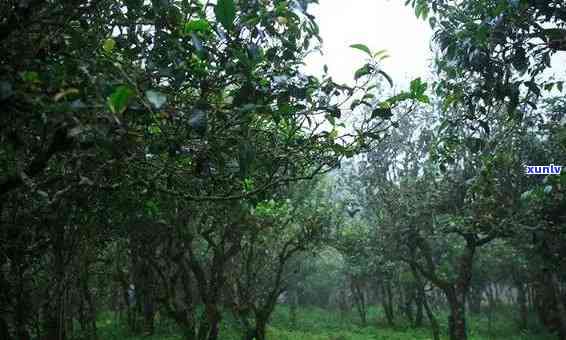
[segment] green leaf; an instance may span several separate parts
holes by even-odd
[[[555,84],[553,83],[548,83],[544,85],[544,90],[547,91],[552,91],[553,88]]]
[[[423,95],[426,90],[427,86],[427,84],[422,82],[420,78],[415,78],[417,79],[412,80],[410,84],[410,90],[412,95],[417,98],[422,95]]]
[[[112,38],[109,38],[104,41],[103,46],[102,46],[104,51],[108,53],[111,53],[113,49],[114,49],[116,45],[116,41]]]
[[[124,112],[127,107],[130,100],[133,95],[134,97],[134,91],[126,85],[119,85],[114,91],[108,99],[108,104],[111,111],[115,114],[120,114]]]
[[[422,94],[417,97],[416,96],[416,100],[422,103],[426,104],[430,104],[430,100],[428,96],[424,94]]]
[[[378,51],[372,56],[375,58],[381,57],[380,60],[386,57],[388,57],[387,52],[387,50],[386,49],[382,49]]]
[[[155,217],[159,215],[160,211],[160,209],[158,205],[155,201],[151,200],[149,200],[145,202],[144,207],[145,213],[152,217]]]
[[[521,73],[523,73],[527,70],[528,66],[528,61],[525,50],[521,47],[520,47],[516,49],[516,50],[511,61],[512,64],[515,69]]]
[[[193,32],[206,33],[210,32],[211,28],[209,22],[203,19],[198,19],[196,20],[192,20],[186,23],[184,29],[185,34],[189,34]]]
[[[545,29],[543,30],[544,34],[548,40],[559,40],[563,39],[566,35],[566,29],[558,28],[548,28],[550,29]]]
[[[337,130],[334,128],[333,128],[328,135],[328,136],[331,140],[335,140],[338,136],[338,130]]]
[[[236,17],[236,8],[234,0],[218,0],[215,9],[215,15],[218,21],[223,25],[226,30],[231,30],[233,27],[234,21]]]
[[[165,103],[167,99],[166,95],[160,92],[152,90],[149,90],[145,92],[146,97],[151,104],[157,109],[161,108]]]
[[[418,78],[411,81],[410,86],[410,94],[411,98],[427,104],[429,103],[429,98],[425,94],[428,85],[426,82],[422,82],[420,78]]]
[[[406,92],[402,92],[390,98],[385,102],[383,102],[387,104],[390,106],[395,105],[401,102],[415,97],[410,94],[411,93]]]
[[[375,95],[371,93],[366,93],[362,98],[362,100],[373,99],[375,99]]]
[[[430,26],[434,31],[434,27],[435,29],[437,23],[437,19],[434,17],[430,17],[429,20],[429,24]]]
[[[427,3],[422,1],[420,1],[414,6],[415,8],[415,14],[417,18],[420,18],[421,17],[426,20],[428,18],[428,14],[429,10]]]
[[[523,192],[520,197],[523,200],[525,200],[529,198],[532,193],[532,190],[528,190],[528,191]]]
[[[387,108],[382,108],[381,107],[374,109],[372,112],[371,118],[373,119],[377,117],[381,117],[380,118],[385,120],[390,118],[393,116],[391,108],[385,107]]]
[[[536,83],[532,81],[528,81],[530,82],[525,82],[524,84],[529,90],[535,94],[535,95],[540,96],[541,92],[540,89]]]
[[[371,72],[371,65],[367,64],[357,70],[356,71],[354,76],[355,80],[357,80],[362,77],[365,76],[369,75]]]
[[[325,108],[330,114],[332,117],[339,118],[341,117],[341,111],[336,105],[332,105]]]
[[[362,44],[354,44],[349,46],[352,48],[357,49],[366,53],[371,57],[372,57],[372,53],[371,51],[366,45]]]
[[[487,135],[491,134],[490,133],[490,129],[489,124],[487,121],[479,121],[479,125],[482,127],[486,134]]]
[[[352,110],[352,111],[358,106],[362,103],[361,102],[359,99],[354,99],[356,100],[353,100],[350,106],[350,110]]]
[[[330,115],[325,115],[326,120],[332,125],[336,125],[336,118],[334,116]]]
[[[395,86],[394,85],[394,84],[391,77],[385,72],[381,70],[379,70],[378,73],[382,75],[388,82],[391,87]]]
[[[40,82],[39,75],[37,72],[33,71],[24,71],[21,76],[24,81],[28,83],[38,83]]]

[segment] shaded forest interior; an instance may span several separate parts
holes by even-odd
[[[431,77],[412,79],[406,88],[399,88],[383,66],[388,51],[369,49],[363,36],[351,48],[365,58],[348,84],[337,83],[326,65],[317,77],[305,72],[305,57],[324,48],[316,18],[311,14],[317,0],[0,0],[0,340],[149,339],[220,340],[521,339],[566,339],[566,170],[566,100],[564,88],[566,41],[566,3],[562,0],[409,0],[404,4],[433,29]]]

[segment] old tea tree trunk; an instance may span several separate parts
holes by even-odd
[[[459,288],[455,284],[455,286],[448,287],[445,291],[449,305],[450,309],[449,322],[449,336],[451,340],[467,339],[467,332],[465,312],[466,295],[466,291]]]
[[[447,298],[450,311],[448,327],[449,340],[468,340],[467,331],[465,309],[467,296],[472,276],[473,262],[476,248],[487,243],[494,238],[488,237],[480,239],[475,234],[461,233],[465,240],[464,250],[457,260],[458,267],[454,268],[456,275],[455,279],[450,280],[440,277],[437,272],[436,264],[434,263],[430,246],[427,240],[417,235],[415,238],[415,244],[420,256],[418,261],[416,256],[406,261],[415,266],[422,275],[443,291]]]

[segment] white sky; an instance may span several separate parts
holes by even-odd
[[[315,16],[320,28],[320,32],[323,39],[323,56],[312,54],[306,61],[306,72],[316,75],[320,75],[324,64],[328,65],[330,74],[336,82],[341,83],[353,84],[353,75],[356,69],[364,65],[366,54],[348,46],[359,43],[367,45],[374,52],[385,48],[391,57],[383,61],[383,70],[391,76],[395,84],[396,90],[402,90],[407,88],[410,80],[419,77],[426,81],[430,73],[430,67],[433,55],[430,49],[432,30],[427,22],[416,18],[412,8],[404,6],[404,0],[320,0],[320,4],[309,7],[309,12]],[[566,78],[566,52],[559,52],[552,57],[552,68],[544,72],[545,78],[554,75],[558,80]]]
[[[317,55],[310,56],[306,61],[308,73],[319,74],[324,64],[328,65],[330,74],[336,82],[341,83],[353,84],[353,75],[356,69],[364,65],[364,61],[367,57],[363,52],[348,47],[353,44],[361,43],[366,45],[374,52],[385,48],[391,57],[383,61],[383,70],[392,77],[396,88],[401,89],[407,87],[410,80],[420,77],[426,80],[432,55],[429,48],[431,35],[431,29],[427,22],[417,19],[414,15],[412,8],[404,6],[404,0],[350,0],[346,1],[330,0],[320,0],[320,5],[314,5],[309,10],[317,19],[323,41],[323,56]]]

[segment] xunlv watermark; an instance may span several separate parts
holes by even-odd
[[[550,165],[544,166],[531,166],[527,165],[525,166],[525,170],[527,175],[539,175],[544,174],[557,175],[561,174],[562,166],[551,164]]]

